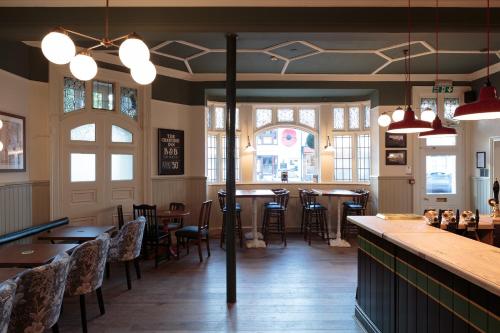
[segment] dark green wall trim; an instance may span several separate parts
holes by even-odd
[[[0,68],[9,72],[34,81],[48,82],[48,62],[43,55],[39,48],[31,47],[21,42],[5,41],[1,41],[2,45],[0,53]]]

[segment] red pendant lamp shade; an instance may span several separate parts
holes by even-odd
[[[391,123],[388,128],[387,132],[392,133],[415,133],[431,131],[432,129],[431,124],[428,122],[416,119],[414,111],[413,111],[410,106],[406,109],[403,120],[396,122]]]
[[[457,134],[456,130],[454,128],[450,128],[442,126],[442,123],[439,117],[436,114],[436,116],[432,123],[432,129],[433,130],[422,133],[419,134],[419,138],[438,137],[443,137],[456,136]]]
[[[495,119],[500,118],[500,101],[497,96],[495,87],[491,86],[491,83],[488,81],[486,85],[480,89],[479,99],[477,101],[460,106],[455,110],[454,119],[459,120],[470,120],[491,119]]]

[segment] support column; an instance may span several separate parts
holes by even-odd
[[[235,205],[236,207],[235,192],[236,188],[235,181],[235,137],[236,103],[236,45],[237,35],[233,33],[226,34],[226,118],[226,170],[227,174],[226,181],[226,190],[227,194],[226,201],[225,232],[226,242],[226,277],[227,303],[236,303],[236,259],[235,236],[234,231],[236,212]]]

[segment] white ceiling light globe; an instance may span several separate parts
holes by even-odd
[[[389,126],[391,122],[391,118],[388,114],[384,113],[378,117],[378,122],[379,126],[384,127],[385,127]]]
[[[4,128],[3,127],[3,122],[4,121],[0,120],[0,129]]]
[[[95,60],[86,53],[80,53],[74,57],[70,64],[70,68],[72,75],[79,80],[83,81],[87,81],[95,77],[98,69]]]
[[[404,112],[406,112],[400,107],[398,107],[392,114],[392,119],[395,123],[396,122],[403,120],[404,116]]]
[[[429,122],[431,122],[434,120],[436,115],[432,109],[428,108],[426,108],[421,114],[421,120]]]
[[[50,62],[61,65],[69,63],[75,55],[76,51],[75,45],[69,36],[64,33],[57,31],[53,31],[46,35],[43,39],[41,45],[42,51],[44,55]]]
[[[150,54],[149,50],[147,46],[141,39],[133,35],[122,42],[119,48],[119,57],[121,61],[126,67],[131,68],[147,62],[150,58]]]
[[[152,62],[151,61],[147,61],[147,62],[136,66],[131,68],[131,75],[134,80],[138,83],[142,85],[146,85],[149,84],[154,81],[154,80],[156,76],[156,69]]]
[[[0,140],[0,151],[3,151],[4,146],[2,142]]]

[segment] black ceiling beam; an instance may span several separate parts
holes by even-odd
[[[113,36],[135,31],[139,32],[147,40],[164,40],[165,33],[208,32],[218,32],[223,33],[227,31],[253,32],[404,32],[407,28],[407,8],[401,8],[150,8],[122,8],[110,8],[110,29]],[[59,25],[85,33],[98,36],[103,35],[104,7],[87,7],[55,8],[46,7],[36,8],[14,8],[0,7],[0,40],[39,40],[52,28]],[[484,31],[485,17],[485,8],[442,8],[440,12],[442,32],[477,32]],[[430,8],[412,8],[413,32],[432,32],[434,28],[434,11]],[[500,8],[493,8],[491,13],[492,31],[500,31]]]

